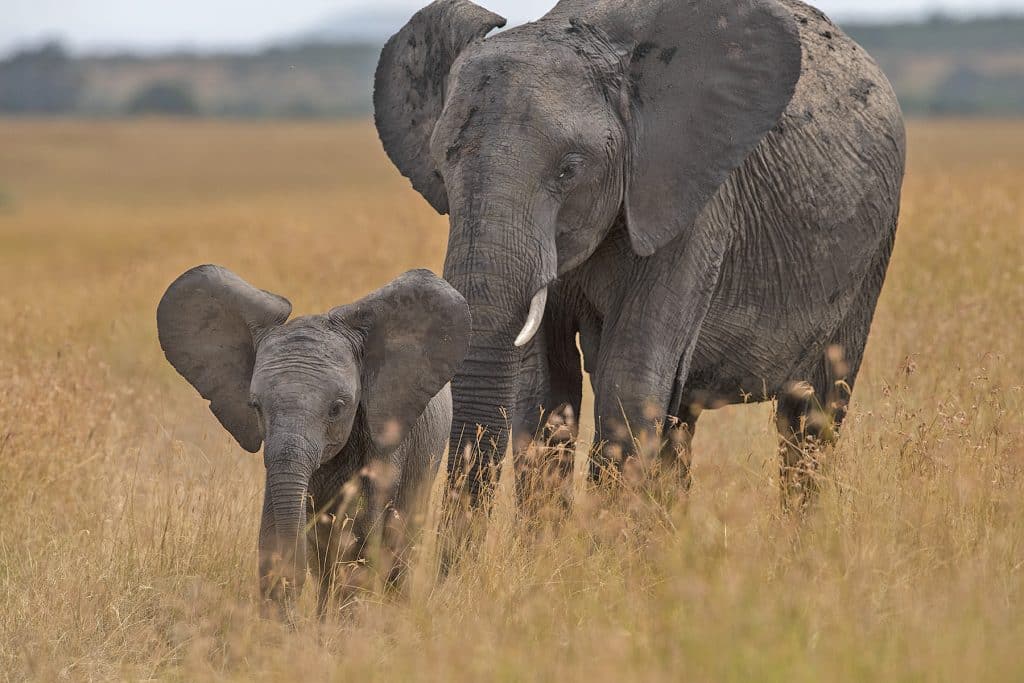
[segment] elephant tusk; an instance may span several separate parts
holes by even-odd
[[[544,287],[533,297],[525,324],[515,341],[515,346],[520,347],[524,346],[531,341],[539,329],[544,315],[548,294],[548,288]]]

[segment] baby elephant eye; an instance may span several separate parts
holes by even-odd
[[[328,412],[328,416],[333,419],[340,416],[345,405],[345,401],[338,399],[332,403],[330,408]]]

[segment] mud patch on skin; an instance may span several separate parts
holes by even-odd
[[[743,59],[745,53],[741,45],[733,43],[728,45],[726,52],[727,58],[734,61],[738,61]]]
[[[850,95],[856,100],[863,104],[867,105],[870,94],[878,86],[873,82],[866,79],[861,79],[855,86],[850,89]]]
[[[633,61],[642,61],[647,58],[653,50],[657,48],[657,44],[649,41],[638,43],[634,49],[632,55]]]
[[[463,146],[463,139],[466,132],[471,125],[479,110],[477,107],[471,107],[465,121],[461,125],[453,143],[446,151],[446,160],[451,162],[459,156]]]

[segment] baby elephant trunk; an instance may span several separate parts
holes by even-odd
[[[308,515],[307,490],[314,466],[320,452],[297,439],[288,439],[286,448],[274,448],[280,444],[268,444],[266,457],[268,463],[262,525],[259,544],[261,589],[262,594],[282,610],[297,596],[305,580],[306,568],[306,528]]]

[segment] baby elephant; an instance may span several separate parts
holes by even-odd
[[[265,442],[264,458],[267,474],[259,542],[260,586],[268,608],[282,614],[305,580],[307,545],[316,550],[308,565],[319,580],[318,607],[322,616],[335,586],[346,598],[367,575],[369,567],[379,567],[389,584],[400,578],[417,519],[421,515],[449,435],[452,408],[449,383],[470,342],[470,311],[460,293],[425,269],[409,272],[358,302],[288,322],[292,305],[284,298],[254,287],[223,267],[204,265],[185,272],[167,289],[156,311],[160,342],[169,363],[209,401],[211,411],[245,450],[256,453]],[[366,555],[378,545],[380,563]]]

